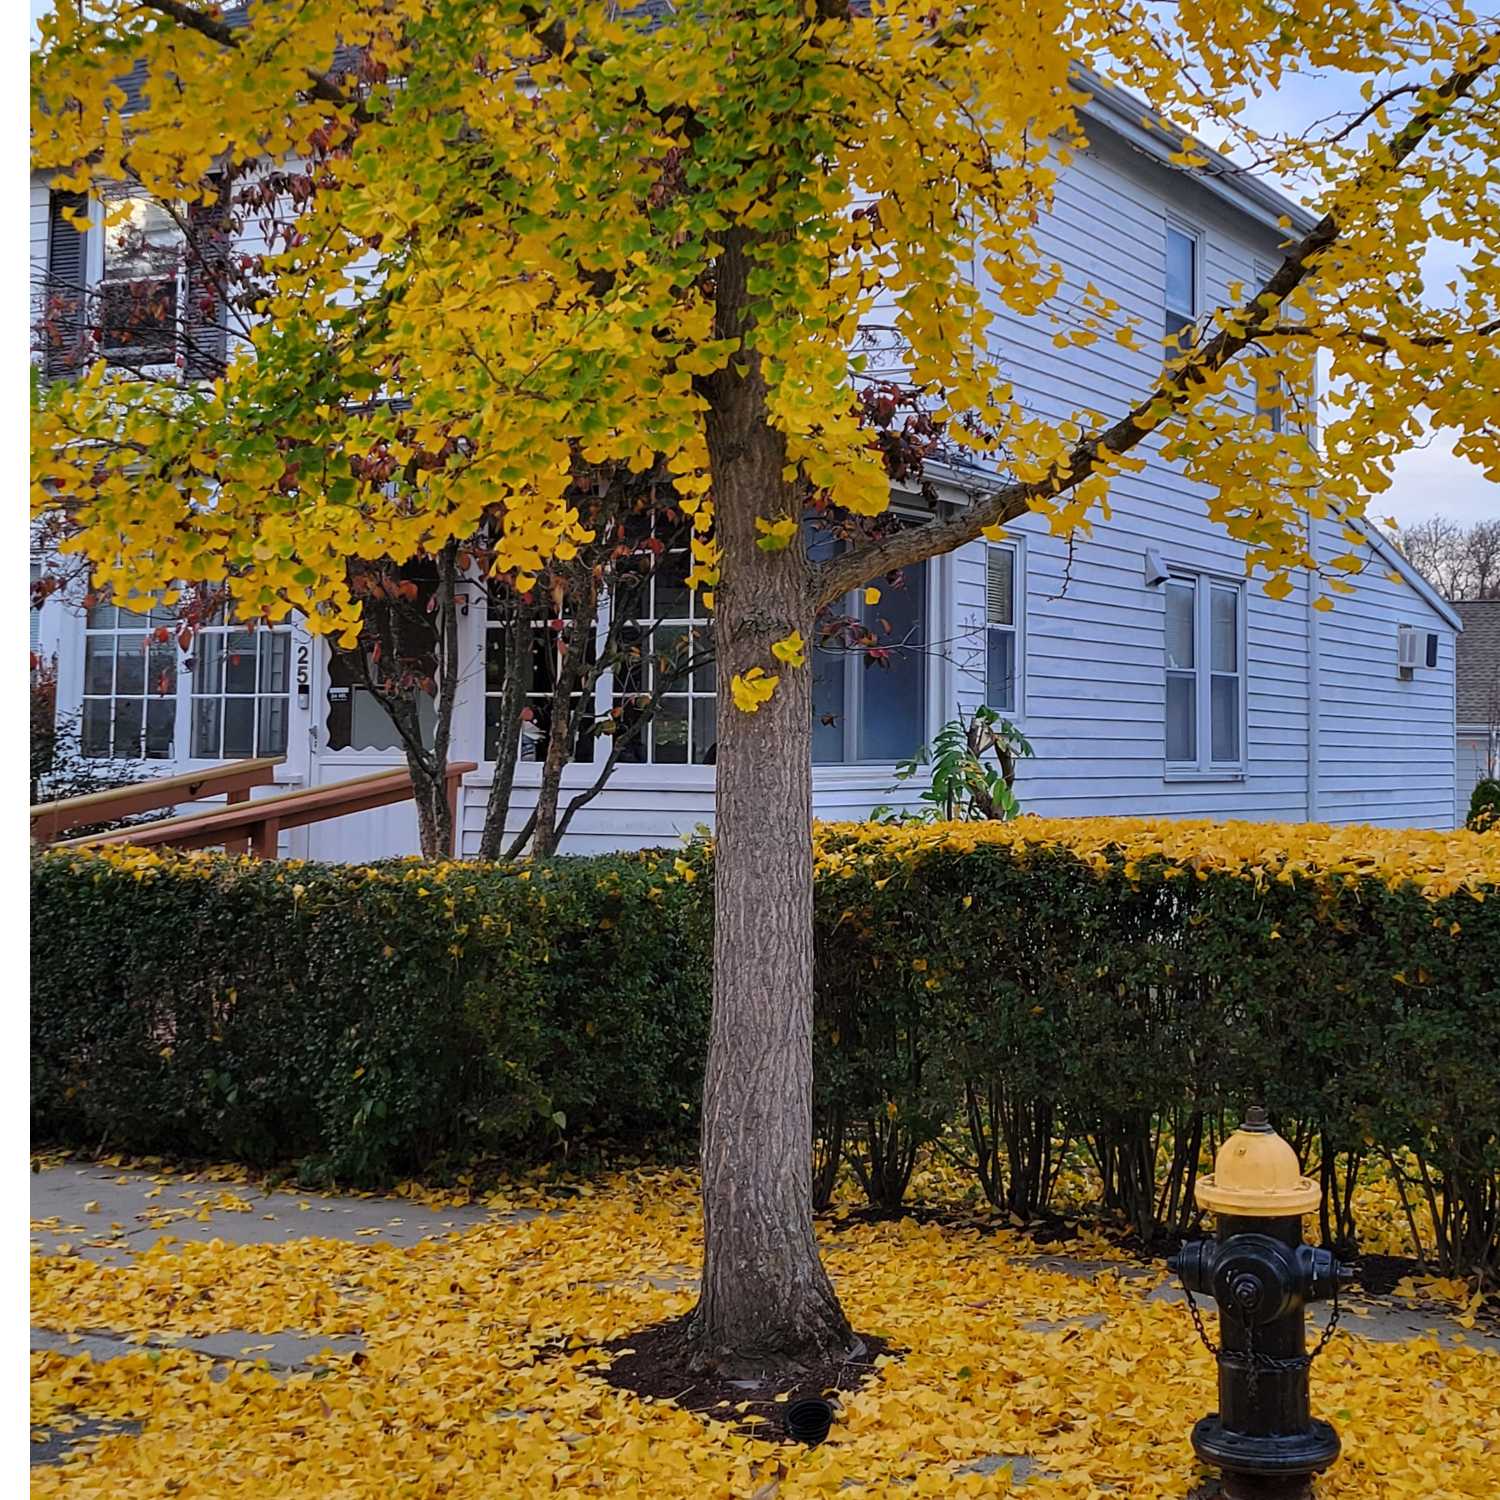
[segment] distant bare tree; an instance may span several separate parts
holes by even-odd
[[[1479,521],[1467,526],[1449,517],[1435,516],[1401,531],[1397,539],[1400,549],[1436,588],[1449,600],[1500,598],[1500,517]]]
[[[1464,552],[1468,570],[1469,598],[1486,599],[1500,597],[1500,517],[1473,524],[1466,533]]]

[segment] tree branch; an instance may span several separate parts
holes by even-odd
[[[140,9],[157,12],[189,30],[226,48],[237,50],[241,47],[243,38],[239,28],[232,27],[220,17],[208,14],[178,0],[135,0]],[[356,120],[366,122],[371,118],[360,100],[351,97],[335,83],[328,73],[306,67],[305,73],[309,81],[308,96],[337,108],[348,108]]]
[[[1228,326],[1173,366],[1153,390],[1115,424],[1081,439],[1058,468],[1044,480],[1006,483],[954,517],[895,534],[844,553],[816,567],[812,584],[817,606],[828,605],[870,579],[953,550],[980,537],[984,529],[1002,526],[1027,512],[1032,501],[1066,494],[1112,458],[1127,454],[1171,416],[1194,403],[1204,375],[1216,372],[1275,324],[1282,301],[1308,277],[1316,258],[1336,242],[1341,229],[1337,210],[1330,210],[1290,251],[1259,293],[1235,310]],[[1450,106],[1470,92],[1477,81],[1495,65],[1496,58],[1484,54],[1483,59],[1450,75],[1392,139],[1381,171],[1398,166],[1421,145]]]

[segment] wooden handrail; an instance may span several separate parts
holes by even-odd
[[[30,806],[31,838],[48,844],[61,832],[87,823],[107,822],[188,801],[223,795],[231,805],[246,800],[252,788],[273,783],[275,769],[284,763],[282,755],[233,761],[224,765],[125,785],[100,792]]]
[[[393,769],[335,783],[296,790],[203,813],[187,815],[59,842],[55,848],[77,848],[116,845],[194,849],[222,846],[228,849],[243,849],[248,842],[249,851],[261,858],[274,857],[280,831],[408,800],[415,792],[407,769]],[[475,762],[449,763],[445,790],[457,837],[457,785],[463,775],[477,768]]]

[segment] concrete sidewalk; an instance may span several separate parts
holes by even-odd
[[[216,1239],[235,1245],[278,1244],[302,1238],[321,1238],[399,1247],[488,1225],[523,1222],[538,1217],[536,1209],[428,1208],[406,1199],[380,1196],[340,1196],[264,1189],[253,1184],[68,1162],[32,1173],[32,1253],[78,1255],[104,1266],[119,1266],[166,1240],[166,1247]],[[201,1336],[169,1337],[105,1328],[69,1333],[33,1327],[30,1348],[107,1360],[139,1352],[143,1344],[191,1350],[217,1362],[222,1371],[240,1360],[266,1364],[277,1376],[309,1366],[322,1352],[355,1353],[364,1343],[358,1336],[314,1336],[295,1330],[229,1329]],[[1500,1335],[1481,1327],[1465,1331],[1446,1313],[1414,1308],[1396,1299],[1355,1296],[1346,1299],[1341,1326],[1350,1335],[1382,1342],[1403,1342],[1431,1336],[1440,1343],[1500,1352]],[[1013,1258],[1020,1264],[1088,1279],[1111,1272],[1149,1301],[1183,1301],[1181,1289],[1160,1279],[1157,1269],[1129,1259],[1101,1260],[1041,1252]],[[84,1420],[71,1431],[33,1432],[32,1463],[58,1461],[74,1445],[100,1434],[99,1423]],[[1012,1484],[1048,1472],[1023,1456],[1006,1454],[981,1461],[974,1473],[1009,1465]],[[696,1285],[690,1267],[669,1268],[683,1275],[645,1275],[632,1279],[689,1291]],[[1310,1332],[1314,1338],[1329,1314],[1325,1303],[1309,1311]],[[1058,1323],[1096,1328],[1107,1320],[1103,1312]],[[1038,1323],[1032,1331],[1051,1331],[1051,1323]]]

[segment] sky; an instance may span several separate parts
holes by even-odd
[[[1452,453],[1451,443],[1438,435],[1426,447],[1409,452],[1398,461],[1392,487],[1371,506],[1373,516],[1391,516],[1405,526],[1439,513],[1465,523],[1500,517],[1500,485],[1487,480],[1477,468]],[[1296,129],[1307,122],[1360,104],[1356,81],[1331,74],[1317,80],[1292,78],[1280,89],[1251,102],[1246,113],[1247,123],[1262,131]],[[1450,279],[1457,264],[1457,246],[1447,255],[1435,255],[1428,264],[1427,284],[1437,286]],[[29,0],[32,22],[52,8],[52,0]]]

